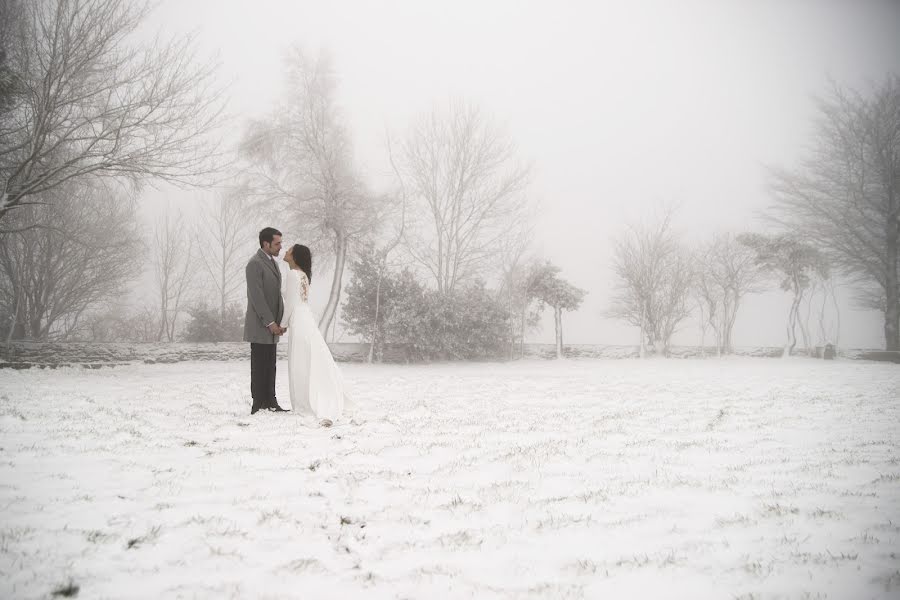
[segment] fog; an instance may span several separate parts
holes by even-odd
[[[284,85],[283,52],[295,43],[312,52],[329,51],[340,79],[339,100],[351,129],[357,162],[374,190],[390,185],[385,139],[402,137],[414,116],[459,98],[477,104],[505,125],[522,158],[534,165],[529,194],[537,204],[535,250],[561,267],[563,276],[589,293],[580,310],[565,315],[566,343],[636,344],[637,329],[605,316],[613,292],[612,241],[628,223],[645,217],[662,203],[678,203],[677,226],[691,240],[703,240],[716,231],[767,231],[770,226],[759,217],[771,200],[767,185],[766,166],[796,164],[813,139],[817,96],[827,92],[830,80],[862,90],[900,68],[900,4],[893,2],[714,2],[418,2],[332,2],[176,0],[162,3],[147,24],[146,32],[194,33],[201,54],[218,59],[230,117],[227,135],[238,137],[247,120],[270,112]],[[773,291],[748,297],[737,318],[734,335],[736,345],[777,345],[783,342],[788,295]],[[882,347],[883,335],[880,314],[856,309],[847,290],[841,292],[842,346]],[[166,199],[196,214],[196,200],[209,193],[165,188],[147,189],[141,198],[149,224]],[[529,341],[552,341],[553,321],[547,316],[541,330],[529,335]],[[696,327],[688,321],[676,336],[675,343],[695,343]],[[314,308],[323,306],[328,292],[324,276],[311,295]],[[282,224],[260,220],[258,226]]]

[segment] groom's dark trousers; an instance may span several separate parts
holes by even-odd
[[[280,269],[270,256],[261,249],[249,260],[246,269],[247,295],[248,303],[245,319],[243,339],[251,344],[251,380],[252,412],[262,409],[278,409],[275,394],[276,356],[278,337],[268,328],[271,323],[279,324],[282,317],[284,308],[280,289],[281,285]]]
[[[251,343],[251,385],[252,405],[254,409],[264,409],[276,407],[277,403],[275,391],[277,353],[277,345],[269,344]]]

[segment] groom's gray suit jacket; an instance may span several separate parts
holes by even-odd
[[[275,262],[260,248],[246,265],[246,278],[248,303],[245,320],[243,337],[245,342],[264,344],[277,344],[279,337],[274,335],[267,329],[267,325],[273,322],[280,324],[284,309],[281,291],[281,273]]]

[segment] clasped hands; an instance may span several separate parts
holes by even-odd
[[[282,336],[287,331],[287,327],[283,327],[276,323],[272,323],[267,327],[270,332],[274,335],[278,336]]]

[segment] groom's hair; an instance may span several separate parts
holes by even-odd
[[[276,229],[271,227],[266,227],[259,232],[259,244],[261,248],[264,242],[272,243],[275,235],[282,236],[282,233]]]

